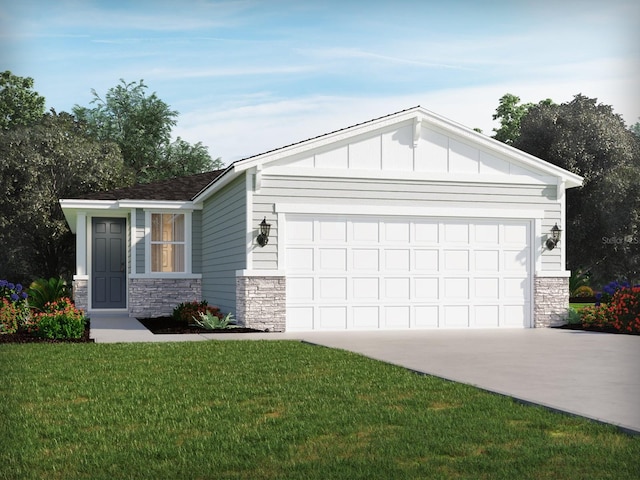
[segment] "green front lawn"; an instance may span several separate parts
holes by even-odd
[[[506,479],[639,478],[640,438],[620,434],[615,428],[529,406],[467,386],[414,373],[350,353],[293,342],[247,341],[133,344],[0,344],[2,375],[0,405],[0,478],[7,479],[308,479],[416,479],[433,478]]]

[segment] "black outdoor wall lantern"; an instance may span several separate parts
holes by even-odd
[[[550,237],[547,239],[545,243],[548,250],[553,250],[557,245],[560,241],[560,238],[562,230],[558,227],[557,222],[552,228]]]
[[[266,222],[266,216],[259,225],[260,229],[260,233],[257,237],[257,243],[262,247],[267,246],[271,225]]]

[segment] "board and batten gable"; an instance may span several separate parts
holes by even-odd
[[[246,222],[247,209],[245,180],[244,175],[240,175],[222,188],[214,195],[205,200],[203,205],[201,223],[201,250],[202,298],[212,305],[218,306],[224,313],[236,311],[236,271],[246,269],[246,236]]]
[[[468,217],[478,218],[499,216],[520,218],[530,213],[536,235],[536,269],[541,270],[564,270],[564,257],[561,247],[538,255],[547,234],[555,223],[563,225],[564,189],[558,187],[557,178],[514,161],[508,154],[479,147],[469,137],[457,136],[431,125],[418,124],[413,119],[388,126],[315,149],[265,163],[262,167],[260,184],[252,196],[253,225],[257,225],[266,215],[272,227],[268,246],[253,251],[251,268],[258,270],[279,270],[284,264],[278,260],[279,217],[278,212],[296,212],[305,204],[311,210],[316,206],[327,213],[348,213],[350,208],[360,214],[379,215],[390,212],[408,215],[447,216],[447,212],[467,212]]]

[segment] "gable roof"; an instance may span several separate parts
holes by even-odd
[[[419,135],[421,125],[433,127],[445,132],[490,152],[505,156],[524,167],[535,170],[558,179],[558,184],[570,188],[582,185],[582,177],[536,157],[425,109],[420,106],[416,106],[318,136],[236,161],[229,165],[220,175],[193,197],[194,202],[201,203],[242,172],[254,168],[261,169],[263,165],[320,148],[380,129],[412,120],[415,128],[414,145]]]
[[[128,187],[106,191],[88,193],[71,198],[87,200],[132,200],[189,201],[204,188],[225,171],[221,169],[220,170],[163,180],[146,184],[138,184]]]

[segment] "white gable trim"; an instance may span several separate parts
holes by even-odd
[[[430,126],[446,134],[468,142],[475,147],[498,154],[503,158],[546,176],[560,178],[564,183],[566,189],[582,185],[582,177],[549,163],[438,115],[420,107],[407,110],[376,119],[278,149],[235,162],[231,165],[207,187],[195,196],[193,201],[200,204],[242,172],[254,168],[259,169],[279,160],[303,155],[333,144],[337,144],[374,131],[410,124],[413,128],[413,148],[418,148],[421,127]],[[555,180],[550,184],[556,184]]]

